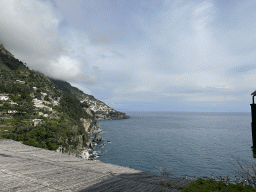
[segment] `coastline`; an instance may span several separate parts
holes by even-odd
[[[104,141],[103,137],[99,137],[101,136],[97,135],[103,131],[99,128],[93,132],[90,136],[90,141],[87,142],[85,147],[84,148],[84,149],[80,155],[77,157],[81,157],[82,159],[91,160],[95,160],[96,156],[96,152],[94,150],[95,147],[103,141]]]
[[[99,154],[96,153],[96,151],[94,151],[94,148],[102,142],[104,141],[104,138],[97,135],[104,131],[102,130],[101,130],[99,126],[98,121],[113,120],[129,119],[131,117],[125,114],[126,113],[121,113],[121,115],[114,117],[113,116],[108,118],[105,115],[104,118],[99,118],[99,116],[96,118],[94,119],[96,120],[98,125],[98,129],[93,131],[90,136],[90,141],[86,143],[86,147],[85,148],[79,156],[84,159],[91,160],[95,160],[95,159]],[[105,144],[101,145],[103,147],[104,145]],[[97,161],[99,161],[98,159]]]
[[[129,116],[124,113],[117,113],[117,114],[106,116],[108,115],[96,115],[95,119],[98,121],[103,120],[115,120],[124,119],[128,119],[131,117]]]

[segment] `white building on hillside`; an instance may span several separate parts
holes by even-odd
[[[10,97],[1,95],[0,98],[1,101],[6,101],[10,99],[8,98]]]
[[[41,119],[33,119],[34,125],[35,126],[36,126],[41,123]]]
[[[25,81],[17,80],[15,81],[22,84],[25,84]]]
[[[36,98],[31,101],[34,102],[36,104],[42,104],[44,102],[41,100],[39,100]]]
[[[47,93],[45,93],[41,92],[42,96],[45,96],[43,97],[47,96]]]
[[[8,114],[15,113],[19,112],[16,110],[8,110]]]
[[[43,109],[46,111],[52,111],[52,107],[43,106]]]
[[[58,105],[60,104],[56,101],[52,100],[51,102],[53,105],[54,106]]]

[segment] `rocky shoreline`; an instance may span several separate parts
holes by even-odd
[[[98,145],[102,142],[104,141],[103,137],[99,137],[101,136],[97,135],[103,131],[100,129],[98,129],[98,130],[94,132],[91,136],[90,141],[86,143],[86,145],[80,156],[81,158],[89,160],[94,160],[96,158],[96,154],[94,150],[94,147]]]
[[[102,131],[99,127],[98,119],[99,120],[113,120],[124,119],[128,119],[131,117],[124,113],[118,112],[119,113],[114,113],[109,116],[103,115],[95,115],[95,121],[89,121],[85,119],[81,119],[81,120],[86,131],[88,131],[91,136],[89,141],[85,143],[85,146],[82,145],[82,142],[79,143],[80,147],[78,147],[78,150],[74,151],[69,151],[63,152],[66,150],[61,146],[55,151],[58,152],[63,153],[67,153],[70,155],[84,159],[89,160],[95,160],[96,157],[101,155],[102,154],[97,154],[94,150],[94,149],[97,145],[101,145],[99,146],[102,147],[106,144],[99,144],[104,141],[103,137],[98,136]],[[109,142],[110,141],[106,142],[109,143]]]
[[[94,148],[102,142],[104,141],[103,137],[98,136],[100,135],[98,134],[102,132],[103,131],[99,128],[99,124],[97,124],[98,129],[94,131],[91,135],[90,141],[86,143],[86,145],[84,149],[79,157],[84,158],[82,159],[92,160],[96,160],[94,159],[98,156],[101,156],[101,154],[96,154],[96,151],[95,153]],[[95,119],[97,120],[95,121],[104,120],[113,120],[124,119],[128,119],[131,117],[123,113],[115,113],[115,115],[108,116],[104,115],[97,115]],[[102,147],[105,145],[103,144],[99,146]],[[111,141],[107,141],[108,144]]]

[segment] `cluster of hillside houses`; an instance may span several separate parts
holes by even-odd
[[[115,110],[109,107],[103,103],[100,103],[96,101],[88,99],[90,98],[88,97],[84,98],[86,99],[80,101],[82,104],[82,102],[86,102],[89,106],[90,110],[95,111],[93,112],[102,111],[107,114],[110,112],[116,112]]]
[[[58,105],[59,105],[58,101],[52,100],[51,102],[37,99],[38,98],[34,98],[32,101],[37,109],[43,109],[47,111],[52,111],[52,107],[49,107],[45,105],[43,105],[43,103],[48,104],[52,104],[53,106]],[[15,104],[17,105],[18,104],[10,100],[10,98],[8,94],[0,94],[0,101],[10,101],[10,105]],[[5,112],[0,112],[0,114],[11,114],[20,113],[16,110],[9,110]],[[40,123],[42,119],[33,119],[34,125],[35,126],[39,124]],[[38,115],[42,117],[47,118],[48,116],[48,114],[44,114],[43,112],[38,112]],[[42,96],[42,100],[46,95],[47,97],[47,93],[45,93],[41,92]],[[32,88],[35,90],[38,88],[34,87]],[[24,82],[20,81],[18,81],[22,83]]]
[[[47,101],[44,101],[44,97],[48,96],[47,95],[47,93],[45,93],[41,92],[42,98],[41,98],[42,100],[36,98],[32,100],[32,101],[37,109],[43,109],[48,111],[52,111],[52,107],[48,107],[48,106],[42,104],[53,104],[51,105],[55,106],[60,104],[57,102],[61,99],[59,98],[58,97],[58,101],[53,100],[51,102]],[[0,94],[0,101],[10,101],[8,102],[12,105],[18,105],[18,104],[10,100],[10,98],[8,94]],[[20,113],[16,110],[7,110],[9,111],[1,112],[0,113],[1,114],[11,114]],[[34,125],[35,126],[39,124],[42,120],[43,119],[33,119]],[[38,115],[42,117],[47,118],[48,116],[48,114],[44,114],[43,112],[38,112]],[[16,83],[25,84],[25,81],[17,80],[13,83]],[[38,90],[37,89],[37,87],[33,87],[34,91]]]

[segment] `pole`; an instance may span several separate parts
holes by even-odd
[[[254,104],[254,95],[253,97],[253,104],[249,104],[251,105],[251,113],[252,119],[251,126],[252,134],[252,138],[253,148],[256,149],[256,104]]]

